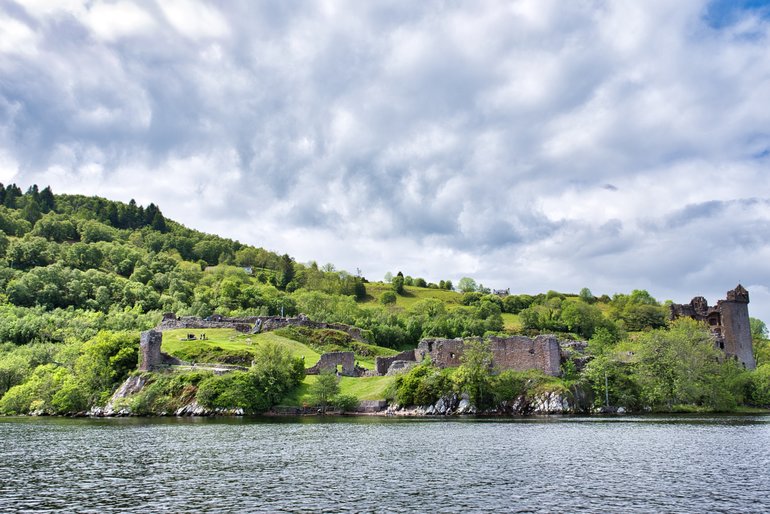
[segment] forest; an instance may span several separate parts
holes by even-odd
[[[431,281],[397,272],[377,281],[336,269],[333,264],[300,263],[288,255],[193,230],[165,217],[159,208],[78,195],[54,194],[51,188],[0,186],[0,413],[21,414],[32,412],[72,414],[104,403],[120,383],[136,369],[138,333],[157,325],[165,311],[182,316],[244,316],[304,314],[316,321],[343,323],[363,328],[372,347],[397,350],[415,347],[421,338],[552,333],[565,340],[587,340],[590,362],[579,372],[567,366],[555,387],[568,389],[580,386],[596,391],[598,399],[640,410],[648,407],[670,409],[680,405],[719,410],[770,405],[770,354],[764,322],[751,319],[758,368],[750,372],[719,356],[705,328],[693,323],[670,323],[667,317],[668,307],[643,290],[595,296],[586,288],[575,294],[550,291],[539,294],[496,294],[468,277]],[[258,413],[282,402],[303,381],[298,363],[279,346],[255,353],[253,370],[224,379],[201,375],[157,378],[168,386],[160,395],[186,390],[213,405],[238,404]],[[446,372],[421,366],[394,380],[388,397],[415,400],[409,388],[429,396],[469,390],[483,382],[487,393],[476,398],[479,404],[490,404],[515,390],[542,386],[543,380],[485,370],[469,382],[469,364],[464,368]],[[314,335],[287,335],[305,342]]]

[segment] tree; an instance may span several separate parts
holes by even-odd
[[[458,283],[458,290],[464,293],[473,292],[477,291],[477,285],[474,279],[467,277],[462,277]]]
[[[317,375],[316,380],[311,386],[310,390],[314,403],[322,409],[322,412],[325,412],[327,407],[331,401],[339,392],[339,385],[337,377],[334,372],[324,371]]]
[[[750,323],[750,327],[752,338],[756,340],[765,339],[768,337],[768,330],[766,324],[761,320],[756,318],[750,317],[749,319]]]
[[[293,279],[295,275],[294,266],[293,260],[291,258],[288,254],[284,254],[281,258],[280,263],[279,289],[285,290],[289,284]]]
[[[579,297],[582,301],[589,304],[593,303],[597,300],[596,299],[590,290],[586,287],[585,287],[580,290]]]
[[[400,295],[404,295],[404,278],[403,273],[399,271],[397,275],[392,279],[392,285],[395,292]]]
[[[567,329],[578,334],[582,337],[588,339],[592,337],[597,326],[601,324],[603,320],[603,316],[601,311],[597,306],[582,302],[564,302],[565,305],[562,310],[560,316],[561,321],[566,325]]]
[[[642,400],[647,405],[670,409],[677,404],[688,404],[701,405],[720,410],[734,407],[736,402],[734,393],[724,379],[732,374],[735,361],[731,359],[724,360],[724,355],[715,346],[712,334],[706,325],[687,318],[680,318],[672,323],[670,329],[658,329],[640,335],[638,339],[639,349],[637,354],[636,379],[640,386]]]
[[[249,371],[249,375],[253,378],[256,388],[261,394],[262,404],[256,406],[258,410],[266,410],[279,402],[287,393],[301,382],[305,375],[304,357],[293,357],[287,348],[272,342],[267,341],[260,344],[255,355],[254,364]]]
[[[459,385],[468,392],[474,404],[479,408],[486,405],[490,389],[490,373],[492,369],[493,357],[489,340],[465,340],[462,357],[460,359],[462,363],[458,369],[455,378]]]

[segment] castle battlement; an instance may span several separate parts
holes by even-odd
[[[670,319],[674,319],[685,316],[707,323],[715,337],[716,343],[720,349],[724,351],[726,355],[737,358],[748,369],[754,369],[756,364],[753,354],[752,341],[748,311],[749,293],[742,285],[738,284],[736,288],[726,293],[726,299],[717,301],[716,306],[709,306],[705,298],[699,296],[692,299],[689,304],[671,304]]]

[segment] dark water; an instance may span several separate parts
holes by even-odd
[[[303,419],[112,419],[108,420],[0,418],[0,511],[153,512],[375,512],[770,512],[770,417],[630,417],[626,418],[560,418],[513,420],[428,420],[371,418]]]

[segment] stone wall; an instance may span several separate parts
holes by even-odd
[[[355,357],[353,352],[329,352],[321,355],[320,359],[313,367],[305,369],[308,375],[315,375],[325,371],[335,371],[340,364],[342,368],[341,374],[345,376],[358,376],[358,372],[355,363]]]
[[[171,356],[161,352],[162,337],[162,333],[156,330],[151,330],[140,333],[139,363],[139,371],[152,371],[165,368],[171,365],[177,365],[182,362]]]
[[[493,365],[496,369],[522,371],[533,369],[538,369],[549,375],[558,376],[561,372],[561,353],[559,343],[555,336],[549,335],[540,335],[532,339],[524,336],[494,337],[489,337],[490,347],[493,357]],[[429,356],[432,362],[440,367],[455,367],[460,366],[465,344],[463,339],[452,339],[430,338],[421,340],[415,353],[415,358],[419,362]]]
[[[706,323],[711,330],[718,347],[724,351],[726,355],[737,358],[748,369],[754,369],[756,365],[753,352],[748,310],[749,292],[739,284],[735,289],[727,292],[726,299],[718,301],[716,306],[710,307],[705,298],[699,296],[692,299],[689,304],[672,304],[670,308],[670,319],[675,319],[681,317],[689,317]]]
[[[415,349],[405,351],[393,356],[385,357],[379,356],[375,357],[375,371],[377,375],[386,375],[391,365],[396,361],[415,361]]]
[[[172,313],[166,313],[157,329],[162,331],[176,329],[199,329],[230,328],[245,333],[255,333],[271,331],[289,326],[307,327],[313,329],[328,329],[341,331],[347,333],[353,339],[360,342],[368,343],[365,331],[357,327],[335,323],[316,322],[303,315],[291,318],[276,316],[269,316],[234,318],[230,318],[214,315],[204,319],[197,317],[177,317]]]

